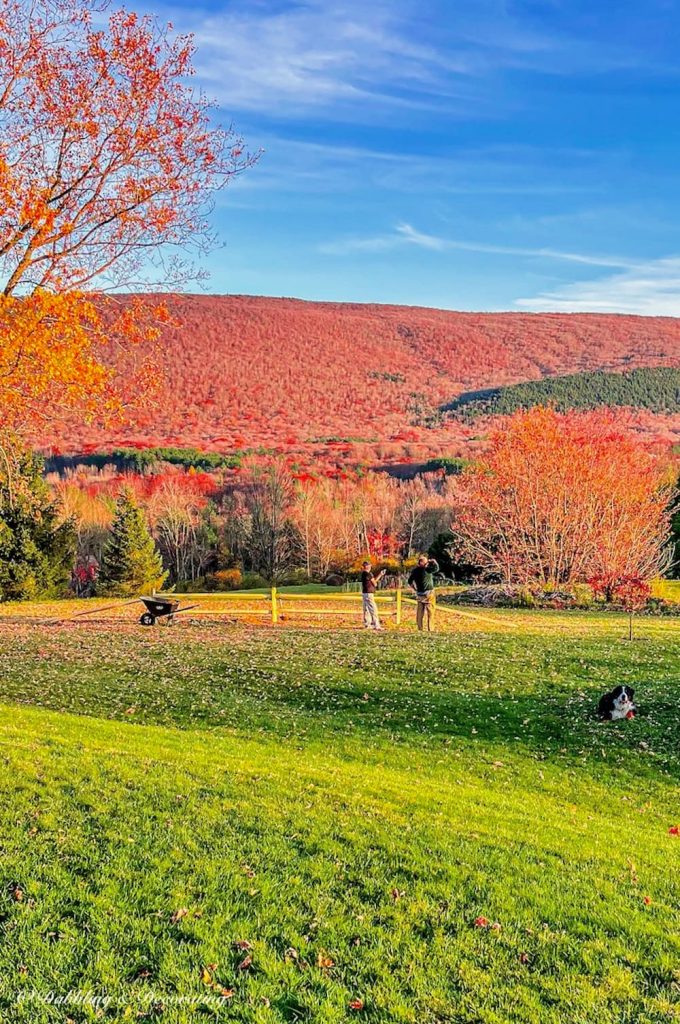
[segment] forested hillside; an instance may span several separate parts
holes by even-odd
[[[508,415],[520,409],[527,409],[537,405],[551,405],[559,411],[595,408],[599,406],[626,407],[645,409],[658,414],[680,414],[680,369],[669,367],[651,367],[616,373],[600,371],[559,376],[502,387],[463,393],[447,409],[469,422],[481,416]]]
[[[523,314],[475,314],[409,307],[305,302],[297,300],[234,296],[168,296],[168,304],[178,326],[164,328],[156,353],[161,384],[155,401],[137,409],[131,404],[126,425],[53,422],[45,436],[35,438],[41,445],[70,453],[122,447],[173,446],[227,452],[260,446],[302,454],[325,451],[342,458],[428,457],[465,454],[475,430],[441,413],[444,406],[462,392],[585,371],[617,371],[664,364],[680,368],[680,319],[607,315]],[[680,440],[680,418],[660,420],[645,412],[644,429]]]

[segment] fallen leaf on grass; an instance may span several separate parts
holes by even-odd
[[[396,902],[400,899],[405,895],[404,891],[395,887],[391,889],[390,895],[395,902]]]
[[[233,948],[243,951],[249,951],[252,947],[249,941],[245,940],[236,940],[233,944]]]
[[[284,959],[286,963],[295,963],[300,970],[306,970],[309,966],[308,962],[299,954],[298,950],[293,947],[286,948],[284,955]]]
[[[356,1011],[360,1011],[364,1009],[364,1004],[363,1000],[357,998],[350,1001],[348,1005],[350,1010]]]
[[[474,922],[474,926],[478,928],[488,928],[490,924],[489,920],[483,916],[478,916]]]
[[[647,906],[651,905],[652,901],[650,896],[644,896],[643,901],[646,906]]]
[[[669,835],[678,836],[680,836],[680,826],[676,825],[670,827],[668,831]]]
[[[523,964],[525,964],[529,963],[529,954],[525,952],[523,952],[519,954],[519,962]]]
[[[238,964],[237,969],[240,971],[246,971],[250,969],[253,964],[253,960],[251,956],[247,956]]]
[[[226,999],[231,999],[235,994],[235,989],[229,988],[222,988],[218,987],[217,990],[220,996]]]
[[[173,925],[177,923],[189,914],[189,910],[186,908],[180,908],[171,915],[170,921]]]
[[[324,969],[329,969],[335,966],[334,960],[323,952],[319,952],[317,959],[317,964],[319,968]]]
[[[202,983],[208,986],[212,986],[213,982],[213,978],[211,973],[208,969],[204,967],[201,972],[201,979]]]

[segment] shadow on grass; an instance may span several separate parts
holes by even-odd
[[[203,643],[190,633],[150,646],[145,636],[112,638],[86,634],[73,639],[74,651],[58,646],[53,654],[27,643],[8,665],[0,682],[0,700],[98,717],[180,728],[219,730],[228,727],[247,737],[341,746],[354,745],[427,747],[449,739],[515,747],[539,757],[563,756],[582,763],[626,763],[641,771],[680,775],[680,708],[671,691],[680,664],[673,639],[632,647],[607,637],[503,636],[488,634],[425,637],[347,635],[293,633],[255,634],[207,636]],[[634,686],[642,713],[632,722],[600,723],[594,714],[600,694],[621,681]]]

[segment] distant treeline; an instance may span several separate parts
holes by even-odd
[[[539,405],[549,405],[562,412],[574,409],[591,409],[600,406],[627,406],[647,409],[657,413],[680,413],[680,368],[655,367],[631,370],[620,373],[600,371],[552,377],[513,385],[464,393],[446,407],[446,411],[452,412],[466,420],[489,415],[509,415],[520,409],[526,409]]]
[[[242,455],[238,453],[228,455],[202,452],[193,448],[155,447],[142,449],[130,448],[116,448],[109,452],[100,452],[83,455],[54,455],[45,459],[45,471],[62,473],[66,470],[81,466],[101,469],[106,466],[113,466],[120,472],[131,472],[142,473],[151,471],[162,463],[209,472],[225,468],[235,468],[241,465]]]

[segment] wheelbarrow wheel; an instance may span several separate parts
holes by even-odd
[[[150,612],[146,612],[141,615],[139,622],[143,625],[146,626],[153,626],[155,623],[155,618]]]

